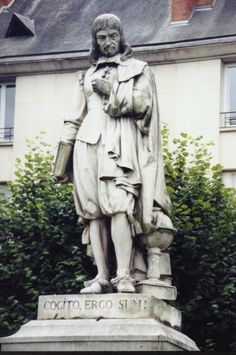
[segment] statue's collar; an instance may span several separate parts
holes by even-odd
[[[98,61],[96,63],[95,68],[96,68],[101,64],[107,64],[112,63],[120,65],[122,65],[124,62],[123,63],[120,57],[120,54],[118,54],[112,57],[99,57]]]
[[[126,66],[126,64],[121,60],[120,55],[120,54],[115,55],[117,56],[109,57],[105,57],[101,56],[97,61],[91,68],[91,74],[95,72],[101,65],[103,66],[107,64],[107,65],[112,64],[114,64],[118,66],[122,65]]]
[[[99,57],[99,58],[95,65],[93,65],[90,69],[90,75],[94,73],[99,67],[99,65],[102,65],[110,63],[117,64],[118,66],[118,80],[119,82],[123,82],[128,80],[136,76],[141,74],[143,70],[147,63],[137,60],[133,58],[130,58],[124,61],[121,60],[120,55],[119,53],[118,55],[117,55],[113,57]]]

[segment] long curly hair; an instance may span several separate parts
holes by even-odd
[[[122,25],[120,19],[116,16],[112,14],[102,14],[95,18],[95,19],[92,26],[92,47],[90,51],[90,62],[95,65],[97,61],[100,55],[100,54],[96,39],[96,35],[98,31],[107,29],[108,28],[117,30],[120,34],[120,46],[121,60],[125,61],[128,58],[132,56],[132,49],[129,44],[125,41]]]

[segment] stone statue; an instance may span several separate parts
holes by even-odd
[[[84,76],[81,72],[76,73],[77,80],[72,101],[71,112],[66,115],[63,132],[58,147],[54,167],[54,176],[58,182],[67,182],[73,169],[74,196],[76,211],[86,226],[82,238],[92,253],[98,272],[94,279],[85,283],[80,295],[44,295],[39,297],[37,320],[28,322],[14,335],[1,339],[1,349],[8,351],[30,351],[37,349],[47,351],[55,347],[62,351],[110,351],[156,351],[199,350],[194,342],[179,331],[181,327],[181,312],[162,300],[175,300],[177,290],[171,285],[169,255],[164,251],[173,240],[174,229],[170,218],[171,204],[166,191],[162,158],[161,141],[156,90],[153,74],[146,63],[132,58],[132,50],[125,40],[120,20],[115,15],[105,14],[94,19],[92,34],[91,66]],[[117,293],[104,295],[114,290]]]
[[[147,63],[133,58],[131,47],[127,44],[119,18],[111,14],[102,14],[94,20],[92,28],[92,46],[90,57],[92,65],[84,75],[80,71],[76,74],[78,79],[73,95],[71,112],[66,116],[62,135],[60,141],[54,168],[54,175],[58,181],[66,181],[69,168],[69,160],[73,150],[73,176],[75,205],[77,213],[86,225],[83,235],[83,242],[90,245],[98,273],[94,279],[86,282],[80,293],[108,293],[115,289],[119,292],[136,293],[136,284],[143,280],[155,281],[157,285],[165,284],[160,278],[158,263],[161,253],[172,242],[174,229],[170,219],[171,203],[166,190],[162,157],[160,128],[156,89],[153,75]]]

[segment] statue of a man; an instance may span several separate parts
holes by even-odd
[[[132,57],[132,50],[125,40],[120,20],[117,16],[110,14],[104,14],[99,16],[94,20],[92,28],[92,47],[90,55],[92,65],[85,74],[84,81],[78,73],[78,82],[75,89],[71,113],[66,116],[61,142],[65,145],[73,147],[73,176],[75,205],[77,213],[87,225],[83,237],[91,246],[93,255],[98,271],[97,275],[92,281],[87,281],[81,293],[102,293],[111,292],[111,285],[119,292],[135,292],[135,280],[133,271],[137,268],[137,261],[145,269],[145,250],[138,245],[137,240],[157,229],[160,214],[166,216],[170,215],[171,204],[166,191],[162,158],[160,130],[156,91],[154,77],[147,64]],[[116,275],[112,276],[109,261],[111,241],[116,260]],[[58,180],[66,178],[64,172],[55,174]]]

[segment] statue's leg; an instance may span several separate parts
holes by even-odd
[[[98,219],[89,221],[89,229],[90,241],[94,257],[98,272],[97,276],[91,281],[85,282],[85,288],[81,290],[81,293],[93,293],[97,294],[104,293],[111,291],[109,281],[108,283],[109,278],[108,255],[108,244],[109,232],[107,228],[106,221],[105,219]]]
[[[90,240],[93,253],[98,272],[97,277],[95,278],[99,278],[107,280],[109,279],[108,258],[107,252],[108,242],[108,232],[105,224],[105,220],[94,220],[90,221]]]
[[[130,226],[126,213],[118,213],[113,216],[112,215],[111,228],[112,239],[114,246],[117,262],[117,277],[113,280],[113,284],[117,285],[118,292],[135,292],[135,289],[132,280],[130,276],[130,264],[132,248],[132,242],[133,244]]]

